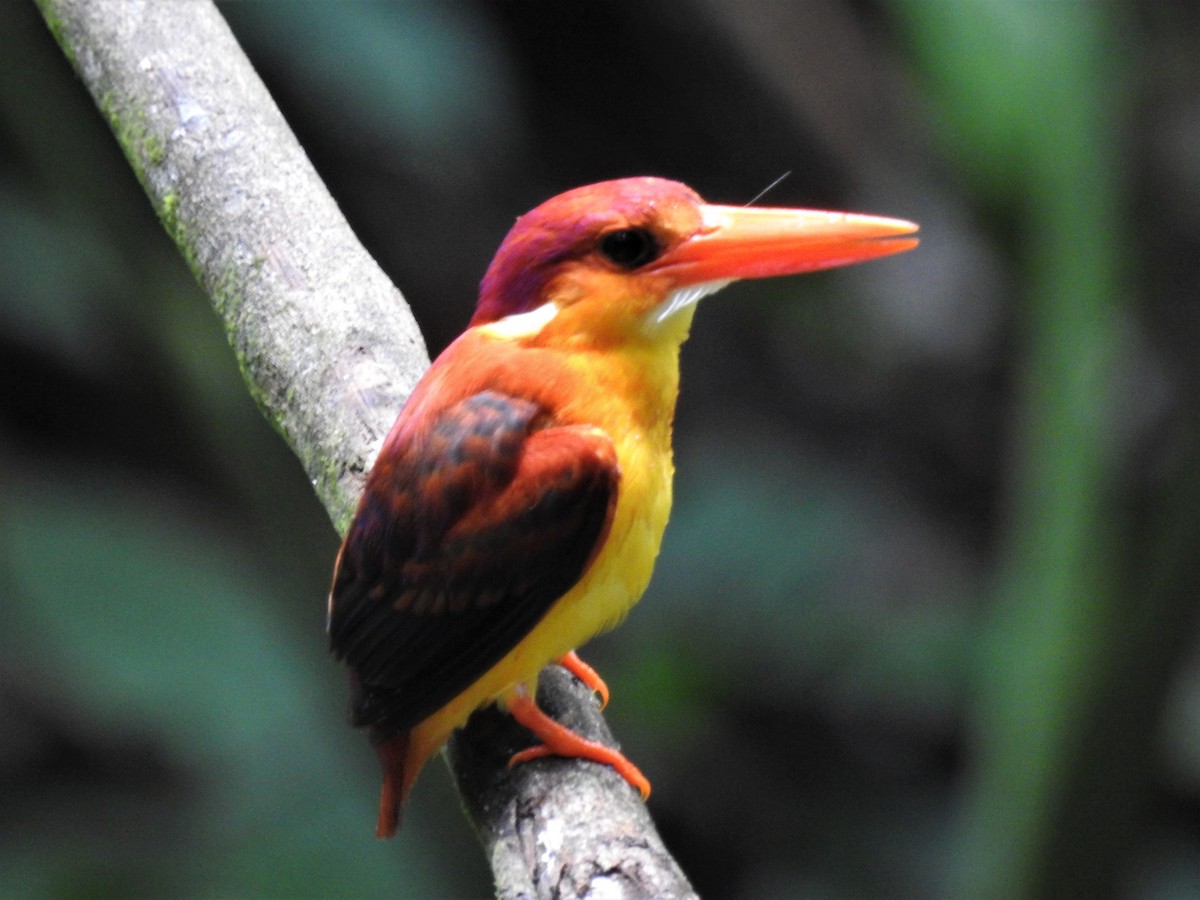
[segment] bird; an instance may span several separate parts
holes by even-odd
[[[581,737],[545,714],[535,703],[538,672],[558,661],[607,701],[605,682],[574,652],[589,639],[618,625],[647,589],[670,512],[673,480],[672,427],[679,386],[679,355],[700,300],[734,281],[832,268],[910,250],[918,244],[918,225],[899,219],[815,210],[708,204],[683,183],[656,177],[632,177],[586,185],[557,195],[516,219],[483,276],[476,307],[465,331],[441,353],[414,388],[383,443],[336,561],[328,603],[327,630],[332,654],[351,669],[353,724],[368,731],[384,771],[376,835],[392,837],[419,771],[475,710],[496,702],[541,742],[512,756],[512,765],[545,756],[577,757],[611,766],[646,799],[650,782],[620,751]]]

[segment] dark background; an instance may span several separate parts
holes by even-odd
[[[609,720],[656,788],[650,808],[700,893],[713,897],[1195,896],[1200,890],[1200,687],[1194,616],[1200,572],[1200,17],[1190,3],[954,3],[929,1],[481,3],[238,3],[221,8],[361,239],[406,294],[435,353],[466,324],[480,274],[514,217],[557,191],[599,179],[650,173],[684,180],[714,202],[745,203],[787,171],[762,204],[837,208],[910,218],[923,225],[919,251],[850,270],[734,287],[704,303],[685,353],[677,430],[677,505],[652,587],[625,627],[584,650],[614,688]],[[0,2],[0,896],[487,896],[490,878],[440,764],[426,770],[398,840],[372,839],[378,771],[365,741],[346,726],[345,675],[325,654],[323,604],[337,539],[296,462],[249,401],[220,328],[97,113],[30,3]]]

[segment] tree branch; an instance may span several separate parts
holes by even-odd
[[[577,760],[549,760],[507,768],[510,755],[530,744],[529,733],[491,706],[476,713],[465,728],[450,740],[448,758],[470,817],[491,864],[501,900],[524,898],[646,897],[671,898],[696,896],[685,876],[662,842],[646,807],[632,787],[612,768]],[[611,733],[590,690],[559,666],[548,666],[539,677],[538,703],[544,710],[581,735],[615,746]]]
[[[400,295],[357,241],[215,7],[206,0],[147,4],[108,0],[38,0],[44,17],[104,114],[160,218],[220,314],[250,390],[267,417],[296,452],[340,531],[347,526],[372,457],[406,395],[428,364],[419,331]]]
[[[300,459],[339,533],[345,532],[371,462],[395,415],[428,362],[420,334],[401,296],[355,238],[211,0],[146,3],[127,0],[36,0],[49,26],[104,114],[157,212],[220,315],[252,396]],[[509,772],[504,762],[524,733],[510,720],[493,712],[478,715],[454,743],[451,766],[491,861],[500,896],[575,897],[605,887],[605,896],[690,896],[692,891],[655,831],[644,805],[612,770],[582,761],[538,761]],[[549,711],[590,735],[612,741],[590,695],[560,668],[545,671],[539,699]]]

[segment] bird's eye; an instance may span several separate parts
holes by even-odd
[[[652,233],[647,230],[639,228],[630,228],[610,232],[602,237],[599,246],[600,253],[610,261],[624,268],[632,270],[652,261],[658,257],[660,250],[658,242]]]

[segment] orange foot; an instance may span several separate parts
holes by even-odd
[[[587,759],[613,767],[646,800],[650,794],[650,784],[640,770],[617,750],[578,735],[549,716],[540,709],[524,685],[518,685],[513,695],[506,703],[512,717],[536,735],[543,743],[514,754],[509,761],[509,767],[531,760],[551,756]]]
[[[600,696],[600,709],[603,710],[608,704],[610,695],[609,690],[605,682],[591,666],[586,663],[572,650],[557,660],[558,664],[569,671],[585,685]]]

